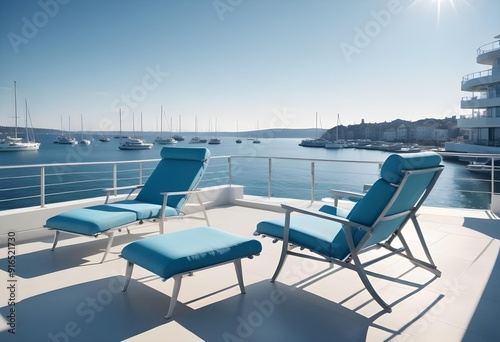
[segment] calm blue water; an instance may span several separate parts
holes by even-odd
[[[96,135],[91,145],[76,145],[72,146],[53,144],[57,135],[44,135],[36,137],[42,142],[39,152],[0,153],[0,166],[16,165],[157,159],[163,145],[155,145],[151,150],[123,151],[118,149],[119,139],[113,139],[109,142],[100,142]],[[306,148],[298,146],[301,138],[279,139],[260,139],[262,144],[253,144],[251,140],[243,140],[243,144],[235,144],[235,137],[222,137],[222,145],[188,144],[190,136],[185,136],[186,140],[177,144],[178,147],[188,147],[203,146],[210,149],[212,156],[226,156],[231,155],[277,157],[290,157],[333,160],[378,161],[383,162],[390,153],[385,152],[355,149],[329,150],[318,148]],[[483,192],[489,191],[490,184],[487,178],[473,175],[466,170],[463,164],[445,161],[445,170],[425,204],[442,207],[473,208],[489,208],[489,196]],[[111,187],[110,166],[94,166],[86,169],[78,168],[77,174],[61,175],[66,170],[54,167],[46,170],[47,191],[46,203],[103,195],[102,188]],[[368,165],[325,162],[315,162],[315,199],[329,196],[328,189],[340,189],[352,191],[361,191],[363,184],[371,184],[378,176],[378,165]],[[27,171],[4,170],[0,175],[0,210],[26,206],[39,205],[39,170]],[[285,160],[272,160],[272,196],[280,197],[311,198],[310,173],[311,163]],[[266,196],[268,191],[268,159],[234,159],[232,167],[233,183],[246,185],[245,194]],[[228,183],[227,159],[212,160],[201,186],[205,186]],[[119,186],[137,184],[137,166],[128,166],[119,168],[120,177],[125,179]],[[154,167],[154,163],[145,166],[143,177],[147,177]],[[156,135],[146,135],[142,137],[149,141],[153,141]],[[23,189],[16,189],[14,196],[9,189],[23,185]],[[10,197],[25,197],[21,200],[7,201]],[[18,178],[11,179],[12,174]]]

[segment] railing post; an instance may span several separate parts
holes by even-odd
[[[40,178],[40,185],[41,189],[40,194],[40,206],[43,208],[45,205],[45,167],[43,166],[41,167]]]
[[[271,179],[272,173],[272,160],[273,159],[269,158],[268,163],[268,198],[270,198],[272,194],[272,189]]]
[[[313,162],[311,162],[311,203],[313,203],[315,199],[315,163]]]
[[[114,196],[117,196],[117,165],[115,162],[113,165],[113,184],[114,192]]]

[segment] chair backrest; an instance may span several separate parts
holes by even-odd
[[[188,191],[195,189],[199,183],[206,169],[210,155],[210,151],[206,148],[194,148],[164,147],[160,154],[162,159],[150,176],[137,196],[136,200],[144,202],[162,205],[163,197],[160,193],[165,192]],[[167,206],[180,210],[189,196],[186,195],[168,196]]]
[[[373,235],[364,243],[363,248],[371,246],[387,239],[392,233],[401,228],[419,208],[433,187],[443,169],[441,156],[433,152],[420,152],[422,153],[394,154],[388,157],[381,168],[381,178],[377,180],[365,195],[353,208],[346,217],[351,221],[374,228]],[[361,241],[366,232],[355,229],[353,237],[356,245]]]

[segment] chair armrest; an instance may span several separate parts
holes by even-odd
[[[131,186],[127,186],[112,188],[106,188],[102,190],[106,192],[107,192],[105,203],[108,203],[109,197],[111,193],[111,192],[115,191],[126,190],[131,189],[131,190],[127,196],[126,198],[128,199],[136,190],[144,188],[143,187],[143,185],[133,185]]]
[[[296,207],[284,204],[280,206],[287,211],[287,215],[292,212],[297,212],[302,214],[314,216],[320,218],[337,222],[350,226],[354,228],[359,228],[363,230],[371,232],[372,230],[370,227],[351,221],[343,217],[338,216],[325,213],[320,211],[301,208]]]
[[[364,195],[364,193],[352,192],[351,191],[335,190],[330,190],[330,191],[334,200],[334,206],[336,206],[338,205],[338,201],[341,196],[346,196],[358,198],[362,198]]]
[[[197,193],[202,192],[199,190],[192,190],[188,191],[184,191],[170,192],[165,192],[159,193],[163,196],[167,196],[167,197],[171,195],[184,195],[193,193]]]

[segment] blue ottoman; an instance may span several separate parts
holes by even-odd
[[[241,293],[245,293],[241,265],[241,259],[247,257],[251,258],[261,252],[262,248],[261,243],[254,239],[246,238],[211,227],[198,227],[172,233],[154,236],[133,242],[123,248],[121,256],[128,261],[123,291],[126,291],[131,278],[133,267],[136,264],[156,274],[166,280],[172,277],[175,282],[170,304],[166,318],[171,319],[180,289],[182,276],[194,271],[212,267],[231,262],[234,263]]]

